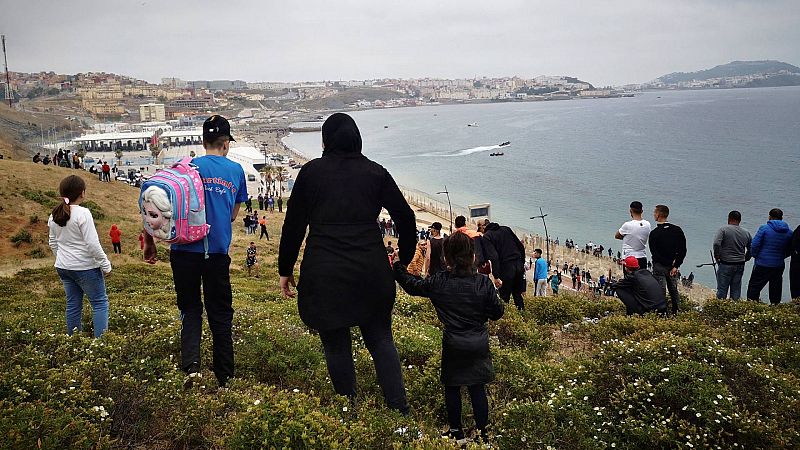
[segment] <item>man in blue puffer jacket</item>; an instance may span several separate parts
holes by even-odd
[[[788,249],[792,239],[792,232],[787,223],[783,221],[783,211],[775,207],[769,213],[769,221],[760,227],[752,240],[751,253],[755,261],[747,289],[747,298],[751,300],[759,300],[761,290],[769,283],[769,298],[772,305],[780,303],[782,294],[782,278],[785,266],[784,260],[788,255]]]

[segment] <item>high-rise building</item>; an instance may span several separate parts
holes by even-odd
[[[139,105],[140,119],[141,122],[162,122],[166,120],[165,108],[165,104],[155,103],[148,103]]]

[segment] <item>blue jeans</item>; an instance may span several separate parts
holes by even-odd
[[[742,278],[744,271],[744,265],[721,264],[723,263],[717,265],[717,293],[716,295],[718,299],[723,299],[727,298],[729,289],[730,291],[730,298],[734,300],[740,299],[741,295],[741,288]]]
[[[72,335],[75,330],[82,331],[82,310],[84,293],[88,296],[93,312],[93,326],[95,338],[99,338],[108,328],[108,307],[109,303],[103,274],[100,268],[85,270],[71,270],[56,268],[64,286],[67,298],[66,315],[67,334]]]

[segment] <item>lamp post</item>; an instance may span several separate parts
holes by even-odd
[[[546,242],[546,255],[548,263],[548,265],[550,261],[549,244],[549,237],[546,225],[546,221],[545,219],[547,215],[543,213],[543,211],[541,207],[539,207],[540,211],[540,215],[530,217],[530,219],[537,219],[541,218],[543,222],[545,232]],[[549,265],[548,268],[549,270]]]
[[[450,217],[450,223],[449,230],[451,235],[452,233],[453,221],[452,208],[449,195],[449,191],[447,189],[446,184],[444,187],[444,191],[437,192],[437,194],[446,194],[448,202],[449,213]]]

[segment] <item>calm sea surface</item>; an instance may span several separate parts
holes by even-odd
[[[652,221],[652,207],[660,202],[671,207],[670,221],[684,227],[690,249],[682,273],[694,271],[697,281],[715,287],[712,268],[697,269],[694,265],[708,262],[712,238],[718,227],[726,223],[727,213],[733,208],[743,212],[743,227],[754,233],[772,207],[784,209],[784,218],[793,229],[800,223],[800,87],[783,88],[650,92],[631,98],[440,106],[364,111],[351,113],[361,129],[365,155],[385,166],[400,184],[428,192],[441,191],[446,184],[454,204],[492,203],[492,220],[544,234],[541,222],[527,219],[542,207],[547,215],[550,237],[572,238],[580,245],[590,241],[619,250],[622,242],[612,239],[620,224],[629,218],[628,204],[639,199],[645,206],[645,218]],[[320,133],[296,133],[285,139],[287,144],[312,157],[321,155]],[[512,141],[502,157],[488,156],[503,141]],[[788,299],[788,266],[783,296]],[[744,279],[745,287],[750,273],[749,265]],[[476,121],[479,127],[466,127]]]

